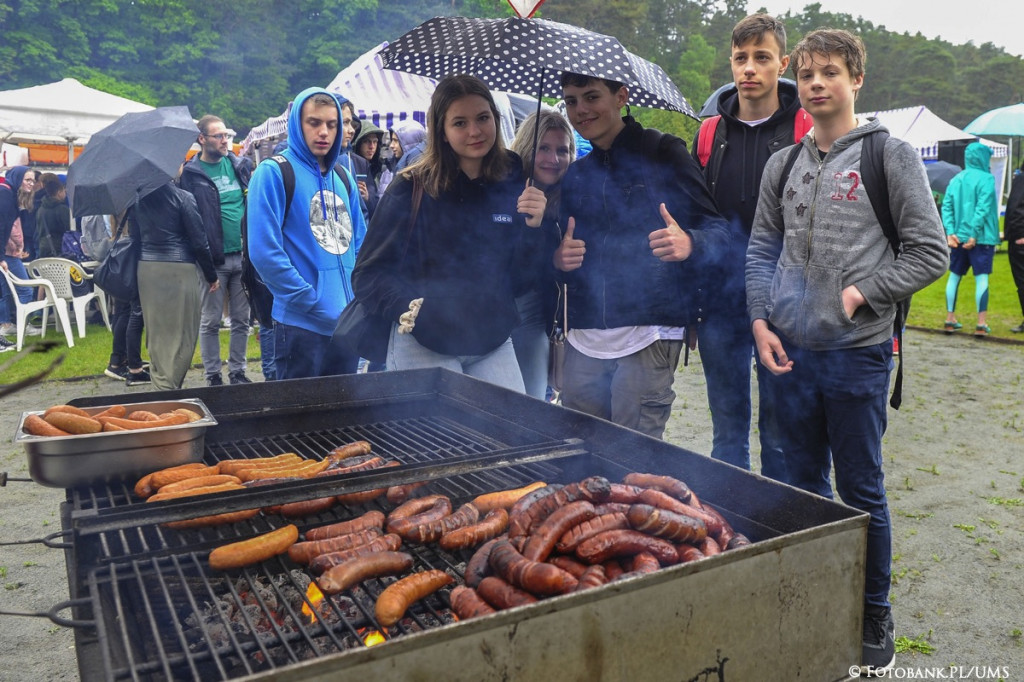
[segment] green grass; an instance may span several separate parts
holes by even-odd
[[[63,361],[49,374],[48,379],[67,379],[101,375],[108,363],[112,345],[112,333],[102,325],[88,325],[85,338],[78,338],[75,331],[74,348],[67,348],[63,335],[49,328],[44,341],[55,341],[58,345],[45,352],[25,352],[18,354],[11,352],[0,355],[0,385],[11,384],[42,372],[59,356],[63,356]],[[260,357],[258,334],[254,333],[248,338],[247,357],[254,360]],[[221,329],[221,357],[226,359],[229,331]],[[39,337],[27,337],[24,350],[28,350],[30,345],[40,341]],[[194,365],[201,362],[198,343],[192,360]],[[142,351],[143,358],[149,360],[144,341]]]

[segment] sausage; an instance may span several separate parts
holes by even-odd
[[[700,551],[707,557],[720,554],[722,551],[716,540],[712,537],[705,537],[697,546]]]
[[[546,561],[568,572],[578,579],[582,577],[588,566],[581,563],[575,559],[568,556],[561,555],[552,557]]]
[[[445,572],[438,570],[429,570],[405,577],[388,586],[378,597],[375,607],[376,620],[384,627],[390,627],[397,623],[404,615],[406,611],[413,603],[454,582],[454,578]]]
[[[688,544],[681,544],[676,547],[679,559],[679,563],[684,563],[694,561],[705,558],[705,554],[696,547]]]
[[[188,418],[180,413],[163,419],[159,419],[154,421],[137,421],[125,418],[111,417],[102,417],[97,420],[104,425],[111,424],[129,430],[144,429],[166,427],[188,423]]]
[[[604,585],[608,582],[608,577],[604,566],[600,564],[597,564],[586,567],[579,579],[579,583],[575,591],[580,591]]]
[[[691,490],[684,482],[673,477],[646,473],[628,473],[623,480],[625,484],[658,490],[667,494],[683,502],[689,502],[691,498]]]
[[[514,585],[537,595],[563,594],[574,590],[578,583],[577,579],[566,571],[552,564],[532,561],[522,556],[509,541],[504,539],[497,541],[490,554],[489,562],[495,573]]]
[[[179,408],[172,410],[172,413],[176,413],[184,415],[188,420],[190,422],[198,421],[203,418],[201,415],[194,411],[186,408]],[[117,414],[112,416],[118,416]]]
[[[596,535],[581,543],[576,550],[576,555],[585,562],[593,564],[602,563],[608,559],[634,555],[645,551],[654,555],[662,565],[674,564],[679,560],[674,546],[666,540],[648,535],[635,530],[611,530]]]
[[[317,555],[348,549],[360,545],[366,544],[383,533],[377,528],[368,528],[348,534],[315,541],[296,542],[289,549],[289,557],[298,564],[307,564]]]
[[[29,434],[39,436],[56,437],[73,435],[56,427],[51,424],[38,415],[30,415],[24,420],[23,427],[24,431]]]
[[[337,462],[357,456],[370,454],[372,447],[370,443],[364,440],[360,440],[355,442],[340,446],[329,452],[325,457],[333,462]]]
[[[452,589],[450,596],[450,601],[452,609],[458,618],[462,620],[493,614],[496,611],[482,599],[473,588],[460,585]]]
[[[261,469],[244,469],[234,474],[244,481],[257,480],[263,478],[288,477],[311,478],[324,471],[330,464],[330,460],[307,460],[303,463],[283,468]]]
[[[556,484],[540,487],[526,494],[517,500],[509,511],[510,519],[515,516],[523,512],[538,499],[554,493],[565,487],[561,484]]]
[[[393,514],[389,516],[386,527],[388,531],[396,533],[403,537],[412,533],[415,528],[421,525],[438,521],[451,513],[452,509],[450,500],[445,496],[433,496],[434,501],[428,509],[410,516],[396,519]]]
[[[325,471],[334,474],[342,474],[379,468],[385,465],[385,460],[380,456],[366,454],[344,460],[333,461],[329,459],[329,464]],[[398,465],[396,463],[391,466]]]
[[[380,497],[386,494],[386,488],[379,488],[369,490],[338,495],[335,498],[338,503],[345,505],[359,505],[364,504]]]
[[[174,483],[191,478],[196,478],[221,474],[218,464],[213,466],[195,467],[186,468],[182,467],[177,467],[161,470],[153,473],[149,483],[152,488],[158,490],[169,484]]]
[[[599,517],[606,514],[619,512],[624,515],[628,512],[631,503],[609,502],[594,505],[595,511]]]
[[[660,569],[660,564],[657,558],[652,554],[648,552],[640,552],[633,557],[631,565],[630,572],[637,574],[645,574],[654,572]]]
[[[110,416],[115,417],[124,417],[127,411],[125,406],[121,405],[113,405],[102,411],[93,415],[91,415],[93,419],[97,419],[100,417]]]
[[[585,500],[578,500],[558,509],[548,516],[528,538],[522,552],[524,557],[533,561],[543,561],[549,556],[558,540],[572,527],[594,518],[596,514],[593,505]]]
[[[432,508],[439,499],[448,500],[448,510],[445,514],[450,513],[451,510],[450,501],[445,495],[432,495],[407,501],[391,511],[388,515],[388,522],[395,520],[407,518],[424,512]]]
[[[430,481],[421,481],[407,484],[389,487],[386,492],[387,500],[393,504],[401,504],[410,499],[415,491],[427,485]]]
[[[643,492],[640,497],[640,502],[688,516],[699,519],[704,522],[708,535],[715,536],[721,532],[721,516],[717,518],[709,514],[705,510],[695,508],[676,499],[658,490],[648,489]]]
[[[223,460],[219,463],[222,473],[230,474],[234,475],[238,469],[248,468],[271,467],[275,465],[282,465],[286,463],[292,464],[300,462],[304,460],[294,453],[284,453],[277,456],[268,458],[246,459],[229,459]]]
[[[694,517],[677,513],[645,504],[633,504],[627,514],[628,522],[634,529],[678,543],[683,542],[689,542],[698,543],[707,536],[707,528],[703,521]]]
[[[746,536],[740,533],[735,533],[726,545],[726,550],[733,550],[742,547],[748,546],[752,543]]]
[[[329,569],[315,580],[324,594],[334,594],[350,588],[366,579],[387,575],[392,575],[408,571],[413,565],[413,557],[407,553],[390,551],[384,551],[351,558]]]
[[[585,500],[592,503],[605,501],[611,490],[611,484],[606,478],[598,476],[592,476],[575,483],[571,483],[551,495],[539,499],[522,512],[523,518],[517,527],[510,518],[510,539],[533,533],[546,518],[558,509],[578,500]]]
[[[226,570],[240,567],[264,561],[284,552],[298,539],[298,530],[295,525],[290,524],[270,532],[242,541],[218,547],[211,551],[208,562],[211,568],[215,570]]]
[[[336,504],[336,500],[334,496],[315,498],[315,499],[293,502],[280,505],[276,512],[287,518],[299,518],[316,514],[326,511]]]
[[[91,417],[91,415],[86,411],[80,408],[69,405],[55,405],[46,409],[43,414],[43,419],[53,414],[58,413],[71,414],[82,417]]]
[[[157,472],[152,472],[142,477],[136,484],[133,490],[136,496],[143,498],[147,497],[156,492],[156,488],[152,484],[152,478]],[[169,471],[182,469],[194,469],[207,467],[202,463],[197,462],[195,463],[190,463],[167,468],[158,471]]]
[[[158,493],[172,493],[195,488],[199,488],[229,483],[241,485],[241,480],[234,476],[218,474],[202,476],[187,478],[176,482],[167,484],[158,489]]]
[[[494,547],[502,538],[495,538],[481,545],[467,563],[464,573],[464,582],[470,587],[474,588],[478,586],[482,579],[491,573],[490,562],[489,564],[490,554]]]
[[[305,540],[310,541],[322,540],[370,528],[383,529],[385,518],[383,512],[373,510],[353,519],[315,528],[310,529],[305,532]]]
[[[620,578],[625,572],[619,561],[615,559],[609,559],[601,564],[605,571],[608,582],[611,582]]]
[[[709,526],[709,534],[712,535],[720,547],[724,549],[735,534],[735,533],[728,521],[715,509],[711,505],[701,509],[700,511],[713,519],[713,524],[717,524],[719,528],[716,532],[712,533]]]
[[[414,525],[408,531],[394,530],[398,535],[407,541],[423,544],[437,541],[446,533],[456,529],[476,523],[479,519],[479,511],[470,503],[466,503],[456,511],[440,519]],[[417,517],[411,517],[408,522]]]
[[[178,530],[212,526],[239,522],[247,520],[260,513],[258,508],[198,517],[191,519],[169,522],[162,524],[165,527]]]
[[[487,513],[485,517],[477,523],[450,531],[441,536],[439,543],[444,550],[452,551],[473,547],[498,536],[508,528],[508,513],[504,508],[498,507]]]
[[[621,503],[632,504],[637,500],[643,488],[635,485],[612,483],[610,493],[607,500],[610,503]]]
[[[472,502],[481,512],[485,514],[495,509],[500,508],[507,510],[510,508],[521,498],[532,491],[546,486],[547,484],[541,480],[520,488],[483,494],[475,498]]]
[[[152,502],[156,502],[193,496],[217,493],[241,489],[245,488],[241,484],[227,482],[215,485],[187,489],[164,493],[158,492],[146,499],[147,503]]]
[[[44,416],[44,420],[53,426],[72,435],[80,435],[98,433],[102,430],[102,423],[90,417],[67,412],[62,412],[58,411]]]
[[[103,432],[108,432],[127,431],[128,429],[109,423],[104,423],[102,429]]]
[[[137,410],[127,414],[126,418],[135,421],[156,421],[160,419],[158,415],[150,411],[144,410]],[[113,416],[112,414],[107,416]]]
[[[316,573],[321,573],[351,558],[384,551],[396,551],[400,549],[402,543],[400,538],[394,534],[386,534],[372,539],[368,544],[358,545],[349,549],[317,555],[309,563],[310,569]]]
[[[580,542],[607,530],[626,529],[630,527],[626,514],[621,512],[614,512],[600,515],[572,527],[564,533],[554,546],[556,550],[566,554],[574,552]]]
[[[535,603],[539,600],[531,594],[510,584],[501,578],[494,576],[490,576],[483,579],[476,589],[479,596],[494,608],[500,610]]]

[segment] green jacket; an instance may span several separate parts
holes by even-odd
[[[999,208],[995,188],[995,180],[989,169],[989,163],[992,153],[988,147],[975,141],[965,148],[965,170],[954,177],[947,188],[942,205],[942,221],[947,235],[955,235],[962,244],[973,237],[980,245],[998,245],[1000,241],[998,221]]]

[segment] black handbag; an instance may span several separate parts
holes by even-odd
[[[131,301],[138,295],[137,270],[139,255],[137,246],[128,234],[125,228],[126,215],[119,227],[119,232],[109,251],[100,264],[92,273],[93,282],[106,293],[116,299],[127,301]]]
[[[392,322],[383,316],[375,314],[365,302],[356,298],[348,303],[341,313],[332,338],[332,344],[346,352],[377,363],[385,362]],[[414,179],[411,211],[408,226],[408,233],[402,256],[403,261],[408,249],[423,193],[423,187],[418,179]]]

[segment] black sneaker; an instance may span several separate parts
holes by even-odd
[[[1022,323],[1016,327],[1009,328],[1012,333],[1024,333],[1024,321],[1022,321]]]
[[[103,373],[111,379],[126,381],[129,373],[130,373],[127,364],[124,364],[119,366],[108,365],[105,369]]]
[[[235,372],[229,373],[229,381],[231,385],[238,384],[248,384],[253,382],[245,375],[244,371]]]
[[[141,372],[135,373],[129,371],[126,380],[126,385],[130,387],[134,385],[149,383],[151,382],[151,377],[148,371],[142,370]]]
[[[0,353],[16,350],[16,343],[10,341],[4,337],[5,336],[0,335]]]
[[[893,667],[895,660],[895,627],[890,608],[870,605],[865,607],[863,629],[861,673],[869,677],[883,672]]]
[[[220,374],[212,374],[206,376],[207,386],[213,387],[214,386],[220,386],[224,385],[223,379]]]

